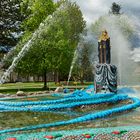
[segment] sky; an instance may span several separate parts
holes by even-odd
[[[109,10],[113,2],[115,2],[121,5],[122,9],[122,12],[125,13],[130,16],[134,18],[134,17],[140,19],[140,0],[72,0],[70,1],[75,1],[80,7],[84,16],[84,17],[87,22],[87,24],[89,24],[93,22],[99,18],[101,16],[107,13],[108,13]]]

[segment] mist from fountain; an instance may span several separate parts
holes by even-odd
[[[134,34],[135,32],[135,23],[132,21],[125,15],[116,16],[112,15],[105,15],[104,18],[104,22],[101,22],[101,23],[97,32],[100,33],[101,33],[102,30],[106,29],[108,32],[111,39],[111,51],[112,57],[111,55],[112,61],[111,63],[116,65],[118,68],[118,84],[121,85],[132,85],[137,83],[137,80],[135,75],[135,71],[137,67],[137,63],[134,62],[131,57],[132,54],[131,53],[133,53],[133,59],[135,59],[135,61],[139,61],[140,60],[139,53],[139,48],[134,49],[134,51],[132,52],[133,40],[127,36],[124,30],[133,30]],[[82,39],[80,41],[81,46],[80,48],[82,51],[82,44],[88,44],[88,47],[89,51],[88,57],[92,66],[97,63],[98,56],[97,55],[97,42],[99,34],[98,34],[94,32],[95,31],[91,32],[91,28],[88,28],[88,31],[86,35],[83,35]],[[81,54],[81,51],[78,51],[77,54],[77,60]],[[94,73],[94,67],[93,69],[93,75]],[[132,36],[134,35],[132,32]]]
[[[112,15],[107,15],[103,16],[103,21],[98,23],[100,24],[98,27],[97,32],[100,33],[101,33],[101,31],[106,29],[107,30],[111,40],[111,51],[112,57],[111,55],[112,60],[111,63],[116,65],[118,68],[119,83],[117,84],[126,85],[133,84],[137,82],[135,78],[135,76],[134,72],[137,66],[137,64],[131,59],[131,55],[132,41],[126,33],[127,29],[129,30],[133,30],[134,33],[135,31],[135,27],[132,21],[125,15],[116,16]],[[96,33],[96,38],[98,38],[99,34]],[[95,27],[97,27],[96,25]]]
[[[86,36],[85,34],[81,34],[80,39],[80,40],[74,53],[74,55],[71,65],[68,78],[67,85],[69,84],[70,79],[72,75],[72,71],[73,71],[75,65],[81,65],[82,62],[81,61],[82,56],[84,49],[85,46],[83,45],[88,45],[85,47],[88,47],[88,58],[90,62],[91,66],[94,66],[95,62],[96,64],[97,58],[97,49],[95,48],[95,44],[94,44],[96,41],[95,37],[91,31],[87,31]],[[94,76],[94,72],[93,70],[93,74]]]

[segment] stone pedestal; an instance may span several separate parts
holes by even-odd
[[[98,92],[102,92],[102,90],[106,92],[108,91],[116,93],[117,91],[117,67],[115,65],[107,64],[97,64],[95,67],[95,80],[94,82],[95,86],[95,90],[96,94]]]

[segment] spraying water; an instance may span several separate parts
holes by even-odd
[[[34,42],[37,38],[40,38],[43,33],[43,32],[47,32],[48,28],[55,23],[56,18],[60,16],[60,12],[63,10],[67,10],[67,8],[68,4],[66,3],[63,4],[51,15],[47,17],[44,21],[45,22],[42,22],[37,30],[33,33],[32,37],[23,47],[19,53],[14,59],[11,65],[4,73],[0,80],[0,84],[2,84],[9,78],[10,74],[14,69],[25,54],[27,51],[28,53],[28,51]]]
[[[72,75],[72,72],[74,68],[74,65],[79,65],[79,67],[81,67],[83,59],[81,58],[85,57],[83,55],[83,53],[87,47],[88,51],[86,54],[88,59],[90,63],[90,65],[92,68],[92,73],[94,76],[94,64],[96,63],[98,55],[97,52],[97,47],[95,47],[95,42],[97,42],[97,39],[96,39],[94,34],[90,31],[89,30],[85,33],[87,34],[81,34],[80,39],[80,40],[74,53],[74,55],[73,60],[71,65],[69,74],[68,79],[67,86],[69,83],[69,81]]]
[[[72,74],[73,68],[77,59],[77,48],[74,53],[74,55],[70,69],[68,78],[67,85],[68,86],[70,79]]]
[[[70,78],[71,78],[73,69],[76,62],[77,62],[77,65],[80,65],[82,63],[80,58],[81,58],[82,53],[84,48],[84,44],[88,44],[88,46],[89,44],[88,49],[90,53],[88,55],[89,59],[91,63],[95,61],[91,61],[94,60],[95,54],[94,55],[92,54],[96,52],[95,51],[93,45],[94,39],[92,38],[94,38],[92,34],[90,33],[92,32],[87,32],[87,33],[86,37],[85,35],[81,35],[81,37],[80,41],[77,46],[76,50],[75,50],[73,59],[71,65],[68,78],[67,85],[69,84]]]
[[[132,59],[136,62],[140,62],[140,48],[136,48],[132,51],[131,55],[132,53]]]
[[[36,31],[33,35],[33,37],[27,42],[19,53],[17,57],[15,57],[11,65],[6,71],[3,75],[0,80],[0,84],[3,84],[7,79],[10,75],[10,74],[14,69],[18,63],[25,54],[29,49],[36,34]]]

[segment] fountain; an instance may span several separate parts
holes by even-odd
[[[66,120],[57,121],[49,123],[44,123],[16,128],[12,128],[0,130],[0,134],[3,140],[10,137],[10,135],[4,133],[11,133],[20,131],[24,133],[20,135],[16,134],[11,136],[17,137],[20,137],[21,140],[24,137],[29,138],[23,131],[28,131],[46,128],[53,128],[68,125],[72,125],[80,123],[92,121],[97,119],[106,118],[106,117],[116,115],[122,112],[126,112],[135,108],[140,107],[140,100],[134,97],[130,97],[126,94],[123,94],[123,90],[117,89],[117,70],[116,66],[110,64],[111,61],[110,52],[107,47],[111,47],[109,43],[107,43],[110,39],[107,35],[107,31],[103,32],[103,38],[99,42],[99,64],[96,65],[95,82],[95,93],[93,90],[94,86],[92,85],[86,89],[81,91],[76,90],[73,93],[60,98],[61,99],[34,101],[8,101],[5,99],[0,99],[0,112],[23,112],[30,113],[28,112],[44,113],[48,113],[46,114],[52,113],[61,114],[74,115],[73,117]],[[51,139],[52,138],[60,139],[60,137],[68,135],[68,132],[65,131],[63,135],[62,132],[57,132],[62,135],[57,136],[55,131],[55,136],[46,135],[45,138]],[[74,111],[76,108],[90,110],[89,112],[83,113],[79,113]],[[84,134],[86,135],[80,135],[79,139],[80,138],[90,138],[94,136],[94,140],[98,135],[95,138],[94,135]],[[46,134],[41,132],[38,134],[37,132],[35,137]],[[115,106],[115,107],[110,108],[108,105],[111,104]],[[102,111],[97,109],[102,106],[103,106]],[[28,136],[32,137],[36,134],[33,133]],[[113,131],[114,134],[119,132]],[[101,92],[104,90],[105,88],[105,92]],[[117,90],[119,92],[116,94]],[[107,105],[105,108],[106,103]],[[52,135],[53,131],[51,134]]]
[[[125,127],[120,126],[120,121],[123,126],[127,124],[123,123],[130,117],[128,125],[132,125],[133,117],[128,116],[129,112],[132,114],[138,112],[134,112],[134,109],[140,107],[140,99],[134,97],[130,97],[126,94],[130,91],[131,93],[133,90],[123,88],[121,89],[117,88],[117,67],[111,64],[110,38],[105,30],[99,40],[98,53],[99,63],[95,65],[95,78],[94,85],[92,85],[83,90],[77,90],[70,94],[67,94],[58,98],[55,98],[51,96],[42,97],[41,99],[36,97],[32,100],[27,97],[26,98],[12,99],[0,98],[0,119],[1,126],[0,131],[0,139],[3,140],[13,140],[20,139],[18,140],[33,139],[45,139],[68,140],[75,139],[82,140],[86,138],[90,138],[95,140],[108,139],[119,139],[121,136],[123,140],[133,136],[134,135],[136,136],[140,133],[130,132],[127,131],[138,129],[140,130],[140,127],[135,126],[133,128],[129,126]],[[39,29],[35,32],[30,40],[24,46],[21,51],[12,63],[12,64],[6,72],[1,79],[1,83],[5,82],[9,75],[16,66],[20,60],[24,55],[30,48],[35,39],[40,36],[43,31],[47,30],[48,26],[49,26],[55,22],[54,20],[62,9],[68,10],[66,6],[63,5],[55,11],[53,15],[48,17],[39,27]],[[68,78],[68,84],[70,79],[74,63],[77,57],[77,51],[75,51],[74,56],[70,70]],[[14,125],[6,126],[10,118],[12,118],[11,121]],[[109,127],[108,129],[103,128],[97,129],[92,129],[99,127]],[[57,131],[64,129],[70,129],[67,131]],[[125,117],[121,116],[120,113],[124,114]],[[1,122],[4,118],[6,122]],[[113,128],[115,125],[120,127]],[[138,118],[140,113],[136,115]],[[101,132],[106,134],[98,134]],[[72,129],[77,129],[78,130],[69,130]],[[77,135],[79,136],[73,136],[73,134]],[[18,122],[15,122],[17,118]],[[30,122],[26,122],[28,119]],[[115,123],[119,120],[119,123]],[[6,118],[10,116],[8,119]],[[18,123],[18,125],[14,124]],[[55,132],[52,130],[56,130]]]

